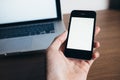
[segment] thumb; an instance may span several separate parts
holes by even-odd
[[[59,50],[59,49],[61,46],[65,41],[67,37],[67,31],[66,31],[57,37],[55,39],[51,45],[50,47],[53,49],[58,50]]]

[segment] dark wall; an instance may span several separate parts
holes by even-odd
[[[120,0],[110,0],[110,4],[109,9],[115,9],[120,10]]]

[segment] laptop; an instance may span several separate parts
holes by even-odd
[[[48,47],[54,39],[57,36],[63,32],[64,32],[65,28],[62,20],[61,13],[60,0],[1,0],[0,3],[0,55],[8,55],[12,53],[19,53],[31,51],[43,50],[47,48],[49,48]]]

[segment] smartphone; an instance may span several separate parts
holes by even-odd
[[[92,11],[87,11],[75,10],[71,12],[70,21],[69,20],[68,34],[65,47],[64,55],[67,57],[81,59],[90,60],[92,57],[94,42],[95,25],[96,21],[96,12]]]

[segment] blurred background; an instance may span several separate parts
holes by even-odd
[[[70,13],[71,11],[75,9],[86,10],[98,10],[113,9],[120,9],[120,0],[61,0],[62,13]]]

